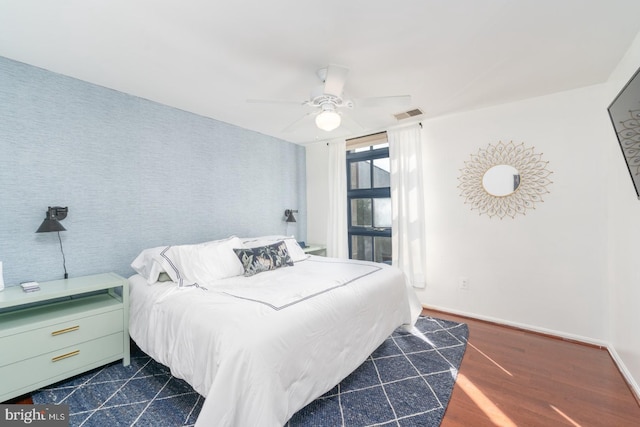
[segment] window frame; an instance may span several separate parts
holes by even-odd
[[[369,150],[357,151],[359,152],[348,151],[346,155],[347,179],[347,200],[348,242],[349,258],[352,259],[353,247],[353,236],[368,236],[372,237],[372,258],[376,260],[375,245],[373,242],[373,238],[378,237],[386,237],[391,238],[392,231],[392,227],[375,227],[373,222],[375,217],[375,203],[373,203],[373,199],[380,198],[391,198],[391,191],[390,187],[373,187],[374,179],[374,160],[382,158],[389,158],[389,147],[375,148],[370,145]],[[372,199],[371,208],[372,222],[372,226],[356,226],[352,225],[352,199]],[[351,165],[354,163],[370,160],[370,182],[371,188],[361,189],[356,189],[352,188],[351,175]]]

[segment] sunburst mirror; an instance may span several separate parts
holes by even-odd
[[[548,162],[542,160],[542,153],[535,153],[534,147],[525,147],[524,143],[516,144],[512,142],[506,143],[499,141],[496,145],[491,144],[486,148],[480,148],[477,154],[472,154],[470,160],[466,161],[459,178],[460,183],[461,195],[470,206],[472,210],[477,210],[480,215],[485,214],[491,217],[497,217],[501,219],[507,216],[514,218],[520,214],[525,215],[527,210],[535,208],[536,203],[543,202],[542,195],[549,192],[546,188],[553,182],[548,178],[552,172],[547,169]]]

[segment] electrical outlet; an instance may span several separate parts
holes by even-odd
[[[468,290],[469,288],[469,279],[466,277],[460,277],[459,280],[459,289],[464,290]]]

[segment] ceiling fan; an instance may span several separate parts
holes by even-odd
[[[248,99],[247,102],[256,103],[297,104],[314,108],[312,112],[308,113],[285,128],[283,131],[288,130],[308,116],[315,115],[315,122],[317,127],[325,131],[331,131],[341,126],[343,115],[341,109],[352,109],[356,107],[373,107],[389,105],[397,106],[410,104],[412,98],[408,95],[375,97],[352,100],[344,98],[343,91],[349,71],[347,67],[331,64],[329,66],[319,69],[316,73],[322,84],[313,89],[308,100],[302,102],[296,101],[263,100],[259,99]]]

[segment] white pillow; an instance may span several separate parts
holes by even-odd
[[[244,274],[242,264],[233,251],[234,248],[242,247],[242,241],[237,237],[233,236],[226,239],[191,245],[182,245],[165,247],[154,259],[160,263],[172,280],[182,286],[197,284],[203,285],[209,282]]]
[[[284,241],[288,252],[293,262],[298,262],[309,258],[309,255],[305,253],[294,237],[277,235],[273,235],[271,236],[264,236],[252,238],[244,238],[243,243],[245,248],[251,248],[269,245],[279,241]]]
[[[164,272],[165,270],[161,264],[154,257],[160,253],[167,246],[160,246],[162,247],[151,248],[143,250],[134,260],[131,264],[131,267],[139,274],[146,279],[148,284],[152,284],[158,281],[160,273]]]

